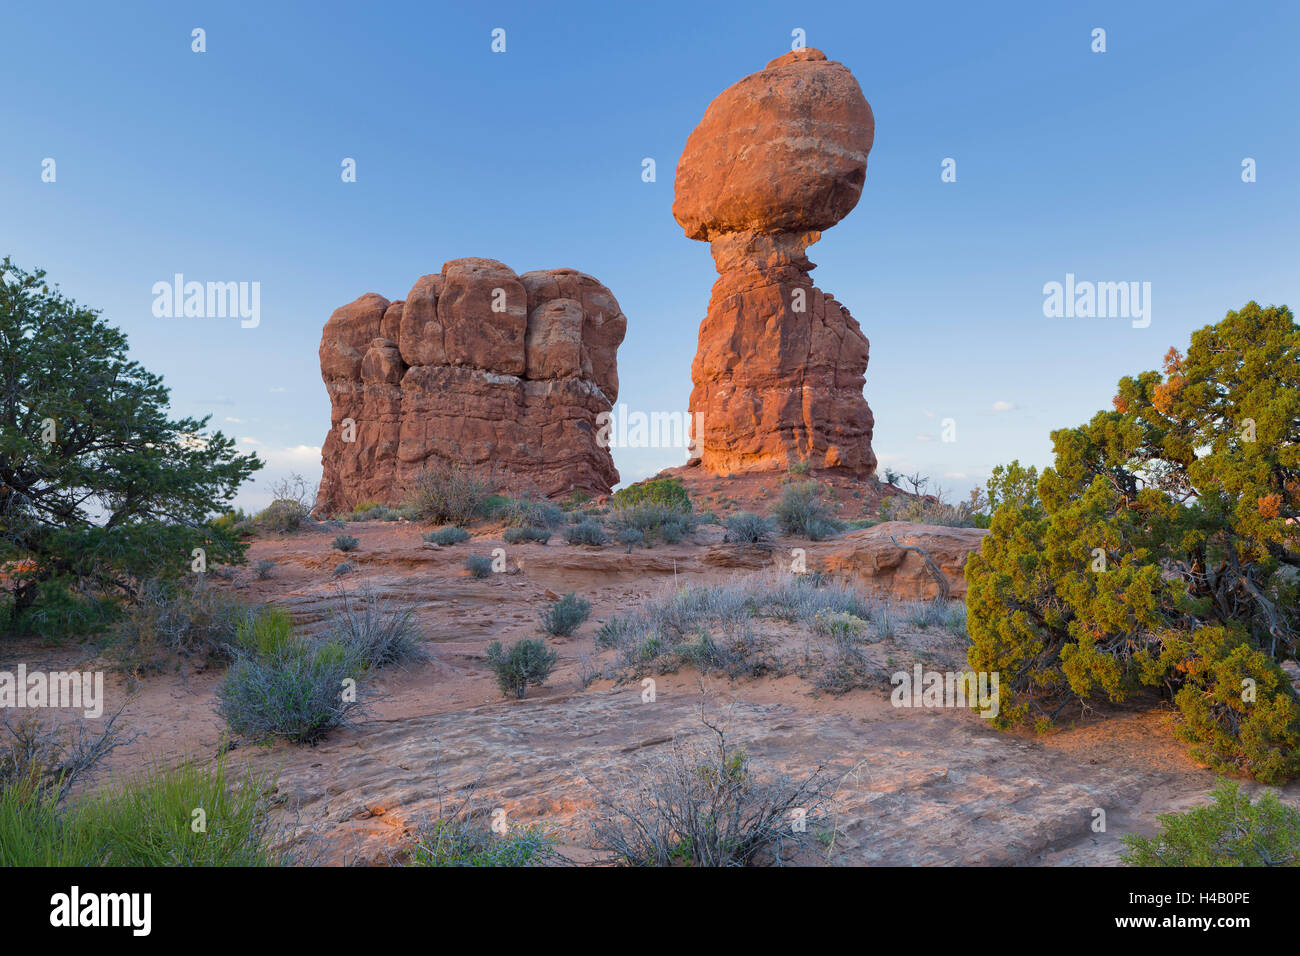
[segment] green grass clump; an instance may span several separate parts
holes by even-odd
[[[173,768],[156,767],[84,800],[61,807],[54,796],[11,786],[0,791],[0,866],[274,866],[296,862],[286,846],[286,834],[272,820],[274,777],[249,771],[236,779],[229,773],[224,756],[209,766],[191,760]]]

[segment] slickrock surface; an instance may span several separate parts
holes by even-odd
[[[447,262],[439,273],[419,278],[405,299],[391,302],[371,292],[336,310],[325,325],[319,352],[322,375],[332,402],[331,427],[322,451],[324,471],[316,511],[331,515],[367,501],[398,504],[422,469],[440,460],[461,464],[498,484],[503,491],[557,494],[576,489],[605,495],[619,478],[608,449],[597,444],[597,415],[611,410],[618,395],[616,353],[626,331],[626,319],[612,293],[594,278],[567,268],[517,274],[495,259],[468,258]],[[354,421],[354,441],[346,441],[345,420]]]
[[[869,354],[868,340],[845,306],[813,285],[805,249],[858,204],[874,134],[874,115],[850,71],[819,51],[804,48],[782,56],[719,94],[689,137],[677,168],[673,214],[690,238],[708,241],[720,276],[714,286],[693,366],[692,415],[703,415],[695,452],[709,472],[721,474],[784,469],[794,461],[863,478],[874,474],[876,459],[871,447],[874,418],[862,394]]]

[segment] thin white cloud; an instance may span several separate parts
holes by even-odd
[[[934,440],[932,435],[922,433],[918,433],[915,437],[915,440],[923,442],[929,442]]]
[[[1015,410],[1018,406],[1013,402],[1000,400],[994,402],[992,408],[994,412],[1005,412]]]

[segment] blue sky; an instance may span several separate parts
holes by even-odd
[[[205,415],[271,463],[239,497],[246,506],[264,504],[267,484],[294,469],[315,480],[330,411],[315,352],[331,310],[370,290],[395,299],[449,258],[486,255],[521,271],[574,266],[611,287],[630,322],[619,357],[622,401],[634,410],[686,410],[697,334],[715,274],[706,244],[687,240],[671,216],[673,170],[686,138],[715,94],[789,49],[793,29],[854,72],[876,114],[877,131],[861,203],[810,250],[816,283],[849,307],[872,342],[865,394],[877,417],[875,448],[883,466],[923,471],[960,494],[1007,460],[1050,462],[1049,430],[1082,422],[1108,403],[1118,377],[1157,366],[1165,350],[1249,299],[1300,306],[1300,72],[1294,64],[1300,5],[1279,3],[709,4],[311,3],[10,4],[0,34],[0,249],[26,268],[44,267],[65,292],[127,331],[134,356],[169,382],[176,414]],[[152,286],[178,272],[198,281],[260,281],[262,324],[242,330],[237,319],[154,318]],[[1127,319],[1044,318],[1042,286],[1069,273],[1088,280],[1151,282],[1151,326],[1136,330]],[[681,461],[675,450],[616,451],[625,482]],[[340,181],[342,158],[357,159],[357,183]],[[191,53],[192,28],[206,30],[207,53]],[[957,182],[941,183],[941,161],[956,159]],[[657,182],[642,182],[642,158],[656,159]],[[943,418],[956,420],[956,442],[939,441]],[[1256,160],[1257,182],[1241,182],[1243,158]],[[495,27],[506,29],[506,53],[490,51]],[[1106,29],[1106,53],[1091,52],[1095,27]],[[55,183],[40,179],[45,157],[57,161]]]

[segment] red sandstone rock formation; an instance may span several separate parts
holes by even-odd
[[[706,469],[718,474],[783,469],[798,461],[858,477],[874,475],[876,459],[871,447],[873,416],[862,394],[869,343],[847,308],[813,286],[805,249],[857,205],[875,130],[872,111],[848,69],[814,49],[802,49],[785,55],[728,88],[711,103],[687,142],[677,168],[673,214],[690,238],[710,242],[718,273],[693,366],[692,418],[700,423],[696,454]]]
[[[316,513],[333,514],[366,501],[400,503],[422,469],[439,460],[465,465],[506,491],[555,494],[577,489],[605,495],[619,478],[608,449],[597,444],[597,414],[610,412],[619,392],[615,355],[626,331],[626,320],[612,293],[595,279],[569,268],[517,274],[493,259],[469,258],[446,262],[440,273],[419,278],[405,299],[391,302],[371,292],[336,310],[325,325],[319,352],[322,375],[332,402],[331,427],[322,451],[324,469]]]

